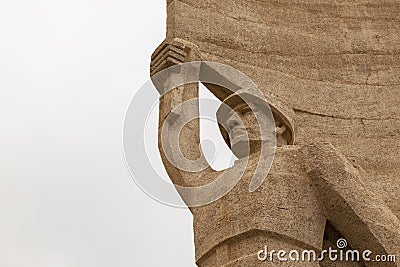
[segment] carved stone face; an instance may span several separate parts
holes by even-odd
[[[261,137],[260,128],[262,125],[257,120],[251,109],[245,104],[241,104],[233,109],[226,122],[227,131],[232,150],[234,150],[235,154],[243,154],[247,153],[247,149],[250,148],[250,152],[254,152],[262,141],[266,141]],[[275,122],[270,121],[265,123],[275,123],[276,145],[279,147],[290,144],[291,135],[289,128],[280,117],[273,113]],[[256,114],[260,118],[267,118],[261,114]],[[264,112],[261,110],[255,110],[255,113]],[[251,143],[247,143],[246,132],[248,136],[248,141]]]
[[[247,132],[249,140],[260,140],[260,133],[258,127],[257,120],[253,113],[252,113],[250,108],[247,105],[243,104],[234,108],[226,122],[227,127],[227,131],[229,135],[231,143],[236,143],[234,142],[239,140],[245,138]]]

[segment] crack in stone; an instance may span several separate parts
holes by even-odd
[[[400,118],[394,117],[379,118],[375,118],[355,117],[348,117],[336,115],[332,115],[315,112],[304,110],[297,108],[293,108],[293,109],[295,112],[307,114],[315,116],[330,118],[336,119],[349,120],[360,120],[363,126],[364,125],[365,127],[364,121],[367,120],[373,121],[386,120],[400,120]]]
[[[313,79],[311,78],[298,76],[294,74],[288,73],[282,71],[277,69],[269,68],[258,65],[253,65],[249,63],[236,60],[231,58],[227,58],[217,54],[207,52],[203,50],[201,52],[205,54],[209,54],[215,57],[222,58],[227,61],[231,62],[235,62],[240,64],[242,65],[254,67],[263,69],[279,73],[288,77],[290,77],[296,79],[300,79],[306,81],[318,82],[328,84],[332,84],[357,86],[364,85],[362,86],[380,87],[395,86],[399,86],[400,84],[395,83],[391,84],[365,84],[365,82],[359,83],[348,81],[329,80],[317,79]]]
[[[374,50],[370,50],[363,52],[357,52],[357,49],[353,52],[346,51],[334,53],[305,53],[301,54],[285,53],[281,53],[277,51],[272,52],[266,51],[259,51],[247,49],[241,44],[232,42],[225,40],[209,38],[203,38],[201,42],[211,44],[229,49],[230,48],[235,50],[239,50],[244,52],[248,52],[254,54],[261,54],[267,56],[291,57],[304,58],[326,56],[400,56],[400,51],[395,51],[386,53],[382,53],[378,51]]]

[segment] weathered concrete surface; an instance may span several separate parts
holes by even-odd
[[[215,61],[229,65],[245,73],[266,93],[273,93],[294,109],[297,133],[296,138],[297,148],[286,148],[279,151],[270,176],[265,185],[253,195],[241,191],[240,186],[220,201],[205,207],[193,209],[195,229],[196,256],[199,266],[258,266],[250,255],[267,242],[274,246],[312,246],[322,249],[324,227],[320,221],[333,220],[334,227],[353,242],[352,246],[356,246],[365,236],[353,236],[345,226],[348,221],[323,205],[324,199],[312,197],[323,192],[345,202],[353,211],[362,202],[361,198],[345,197],[360,194],[370,195],[367,206],[375,210],[374,216],[379,217],[377,210],[381,210],[396,225],[400,216],[400,14],[400,0],[365,0],[343,1],[313,0],[306,1],[292,0],[261,1],[257,0],[168,0],[167,40],[178,38],[194,45],[183,53],[173,50],[171,64],[193,60]],[[342,157],[358,171],[362,187],[354,186],[353,190],[340,192],[320,186],[330,173],[344,173]],[[375,230],[367,216],[356,212],[351,217],[354,223],[360,223],[358,231],[371,234],[378,239],[370,240],[378,244],[387,252],[399,250],[398,231],[384,236],[385,228]],[[171,178],[178,183],[191,184],[213,180],[213,171],[209,169],[197,176],[177,171],[164,160]],[[198,125],[194,121],[191,128],[185,130],[181,143],[189,158],[197,158]],[[161,101],[160,123],[175,103],[197,95],[195,89],[189,92],[172,93]],[[329,173],[326,168],[329,154],[323,146],[316,150],[309,150],[309,144],[331,143],[335,148],[336,158]],[[222,100],[227,97],[226,92],[210,86],[210,90]],[[308,203],[299,217],[295,215],[303,200]],[[309,175],[307,169],[326,169],[318,175]],[[282,204],[285,208],[296,207],[290,215],[286,209],[278,209]],[[308,167],[290,163],[307,161]],[[310,154],[322,156],[326,161],[315,158]],[[355,266],[343,263],[336,266]],[[298,158],[289,160],[296,153]],[[235,200],[230,198],[240,199],[239,205]]]
[[[356,161],[371,175],[370,186],[381,194],[394,213],[400,216],[400,183],[396,182],[400,171],[400,2],[395,0],[383,1],[222,1],[173,0],[168,6],[168,37],[178,37],[196,44],[200,49],[203,60],[216,61],[230,65],[244,72],[258,84],[261,90],[270,90],[287,102],[296,110],[299,133],[298,144],[305,144],[313,142],[330,142],[348,157]]]

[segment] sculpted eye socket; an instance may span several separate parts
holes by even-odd
[[[228,127],[229,130],[231,130],[236,127],[240,125],[241,124],[237,121],[234,121],[230,123]]]

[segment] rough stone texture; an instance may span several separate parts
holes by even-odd
[[[168,0],[167,41],[157,49],[152,58],[152,74],[170,65],[196,60],[215,61],[229,65],[243,72],[251,78],[265,94],[273,93],[295,110],[296,144],[278,149],[272,170],[264,185],[252,194],[245,190],[255,165],[249,164],[245,177],[232,192],[217,202],[193,210],[197,266],[267,266],[256,260],[255,253],[267,243],[276,248],[314,248],[319,250],[336,240],[329,239],[336,230],[348,240],[353,249],[369,248],[384,254],[396,254],[400,258],[400,152],[400,0],[356,0],[352,1],[310,0],[274,0],[270,1],[250,0]],[[198,174],[186,173],[173,168],[163,157],[164,163],[171,178],[175,183],[189,185],[203,184],[215,179],[217,173],[209,168]],[[160,100],[160,126],[168,114],[178,103],[197,96],[196,85],[176,89]],[[191,158],[202,156],[198,148],[199,131],[197,120],[182,132],[181,144],[184,154]],[[229,94],[224,89],[208,85],[209,89],[223,101]],[[363,266],[350,263],[321,263],[321,266]],[[292,266],[275,262],[268,266]],[[392,263],[377,266],[399,266]],[[328,220],[333,227],[324,227]],[[366,262],[364,266],[376,266]]]

